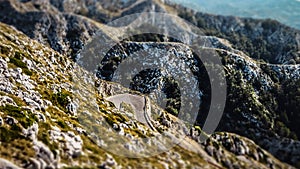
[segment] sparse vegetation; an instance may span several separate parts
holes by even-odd
[[[289,40],[289,42],[284,43],[280,42],[276,43],[270,42],[269,37],[272,36],[275,31],[280,31],[284,34],[290,34],[291,29],[285,27],[278,22],[274,20],[268,19],[264,20],[242,19],[242,20],[245,25],[240,27],[242,28],[232,32],[229,23],[233,23],[235,18],[223,18],[225,20],[218,20],[223,17],[219,16],[213,16],[207,17],[207,14],[199,13],[195,14],[185,8],[181,8],[180,13],[179,11],[178,16],[183,18],[187,20],[202,29],[204,34],[210,36],[215,36],[229,40],[233,45],[234,48],[242,51],[247,54],[251,57],[257,59],[262,59],[270,63],[278,63],[278,60],[274,59],[280,54],[289,54],[285,57],[296,58],[298,49],[297,41],[293,40]],[[260,24],[264,31],[260,32],[258,31],[258,26]],[[217,26],[219,22],[224,26],[221,27]],[[295,63],[299,63],[297,58]]]
[[[41,129],[39,129],[37,137],[39,138],[37,139],[41,141],[46,145],[47,145],[54,155],[56,155],[56,150],[58,150],[58,144],[54,142],[53,143],[50,139],[49,130],[51,130],[51,125],[48,123],[39,123],[39,128]]]
[[[132,107],[123,104],[125,113],[117,110],[112,103],[106,101],[101,97],[95,96],[102,100],[98,102],[100,112],[80,112],[88,115],[71,116],[67,111],[67,106],[73,98],[68,86],[73,84],[72,70],[65,69],[68,59],[45,46],[40,45],[36,41],[32,41],[23,34],[0,23],[0,57],[5,58],[5,63],[9,58],[8,68],[21,68],[23,73],[27,74],[38,85],[32,90],[28,90],[19,82],[15,83],[12,77],[6,79],[15,85],[11,88],[2,88],[0,94],[12,98],[17,106],[8,105],[0,106],[0,115],[4,122],[0,127],[0,156],[13,162],[23,167],[30,164],[30,158],[38,158],[33,147],[34,142],[22,134],[22,129],[30,126],[37,121],[38,127],[37,139],[42,142],[57,156],[61,159],[58,163],[66,164],[67,168],[100,167],[110,153],[97,144],[106,144],[120,151],[129,148],[119,144],[111,130],[112,126],[121,135],[125,135],[124,141],[139,141],[138,138],[150,138],[156,133],[133,119],[128,118],[126,114],[133,111]],[[245,74],[241,69],[247,61],[236,64],[234,68],[226,67],[228,87],[227,103],[223,119],[218,130],[233,131],[253,139],[256,135],[261,134],[259,129],[285,137],[296,139],[299,134],[298,128],[299,120],[299,81],[282,81],[275,72],[268,67],[266,62],[278,62],[273,58],[279,51],[285,54],[294,54],[295,47],[294,43],[283,45],[279,42],[274,44],[268,43],[268,36],[282,28],[280,24],[271,20],[260,21],[264,31],[260,32],[254,29],[258,22],[244,18],[240,21],[246,25],[239,30],[227,31],[226,20],[217,27],[214,21],[218,21],[218,16],[210,17],[212,22],[198,14],[187,11],[178,11],[180,16],[189,20],[198,26],[208,35],[213,35],[227,39],[232,43],[234,48],[241,50],[258,60],[261,64],[262,74],[268,74],[276,84],[274,89],[262,90],[263,86],[259,79],[245,80]],[[148,166],[155,168],[195,168],[214,167],[243,168],[252,167],[273,165],[273,168],[286,168],[286,164],[280,162],[272,156],[264,151],[252,141],[237,135],[230,138],[226,144],[210,139],[208,145],[203,144],[192,147],[197,143],[192,140],[182,140],[192,151],[183,148],[178,145],[166,152],[143,160],[112,155],[117,164],[112,167],[124,166],[135,168],[144,168]],[[44,32],[41,37],[46,39],[46,42],[59,51],[65,51],[73,57],[83,47],[84,43],[100,26],[83,17],[77,22],[76,15],[70,15],[66,13],[56,18],[45,9],[47,19],[40,19],[46,22],[51,22],[49,29],[52,33]],[[202,105],[197,122],[194,128],[196,132],[203,132],[201,128],[205,114],[210,106],[220,106],[218,105],[210,105],[210,83],[201,61],[195,60],[198,69],[192,72],[200,81],[199,88],[203,89]],[[181,105],[179,86],[173,78],[166,78],[163,90],[167,96],[167,106],[166,111],[177,116]],[[83,141],[83,146],[76,155],[68,155],[64,145],[70,140],[64,139],[52,139],[50,131],[56,127],[62,132],[72,135],[80,136],[75,138]],[[177,40],[163,35],[149,34],[139,34],[125,40],[163,42],[161,41],[177,42]],[[172,128],[175,123],[169,114],[166,118],[157,115],[158,132],[163,132],[165,128]],[[20,98],[31,97],[30,93],[35,96],[31,98],[39,104],[52,105],[38,110],[33,110]],[[124,57],[117,54],[108,64],[108,72],[112,73],[111,68],[120,63]],[[28,68],[24,61],[25,56],[35,63],[33,67],[38,67],[39,72]],[[220,54],[223,59],[224,66],[236,63],[226,55],[226,51],[224,55]],[[239,146],[244,142],[245,152],[233,152],[235,142]],[[117,90],[122,90],[116,86],[108,87],[103,80],[104,87],[99,85],[112,93]],[[55,34],[61,30],[65,33],[66,38],[61,43],[56,40],[61,38]],[[47,121],[38,120],[35,114],[36,112],[43,113]],[[9,124],[5,121],[7,117],[13,117],[19,123]],[[78,96],[80,105],[90,100],[84,96]],[[95,140],[92,134],[105,133],[105,137]],[[82,14],[91,15],[92,6],[88,10],[78,9]],[[55,25],[66,22],[68,30],[61,29]],[[110,50],[123,50],[131,46],[118,46]],[[296,54],[289,62],[293,64],[299,61]],[[106,17],[112,18],[118,15],[118,13],[111,14],[107,12]],[[105,121],[109,124],[108,129],[101,126]],[[62,22],[55,20],[61,16],[66,19]],[[155,147],[155,143],[150,140],[148,146]],[[193,152],[195,147],[200,149],[199,154]],[[214,65],[207,65],[215,69],[223,69]],[[144,24],[143,28],[151,28],[149,24]],[[38,11],[39,5],[32,5]],[[34,28],[39,27],[39,23],[35,23]],[[149,95],[151,89],[143,93]],[[162,125],[162,119],[166,121],[166,125]],[[228,134],[216,133],[224,137]],[[29,31],[39,34],[38,30]],[[84,27],[93,27],[89,31]],[[208,148],[212,148],[210,156]],[[18,2],[21,7],[24,2]],[[101,1],[96,8],[101,7]],[[32,16],[30,11],[26,15]],[[131,52],[125,51],[127,56]],[[253,152],[260,152],[253,156]],[[148,3],[157,3],[155,0]],[[47,163],[41,160],[43,165]],[[246,159],[242,160],[236,156]],[[35,15],[41,12],[34,12]],[[193,127],[190,123],[188,127]],[[141,94],[137,92],[133,94]]]
[[[51,100],[53,104],[58,105],[59,105],[62,110],[65,110],[66,107],[69,102],[68,101],[68,97],[72,98],[71,97],[71,93],[65,90],[62,90],[61,92],[54,94],[51,95],[50,98],[51,96],[50,100]]]
[[[4,107],[0,107],[0,111],[1,111],[7,114],[6,115],[16,118],[21,125],[25,128],[29,127],[30,126],[36,121],[37,121],[36,116],[35,116],[30,112],[19,107],[16,107],[11,105],[7,105]]]
[[[29,70],[27,66],[21,59],[22,59],[22,55],[18,52],[17,51],[15,57],[11,57],[10,59],[10,63],[14,64],[16,67],[22,68],[22,70],[25,74],[29,76],[33,75],[33,72]]]
[[[2,144],[0,144],[0,156],[9,160],[12,160],[17,161],[20,163],[25,163],[30,160],[29,159],[29,158],[33,158],[35,155],[35,151],[32,146],[32,142],[30,140],[23,138],[17,138],[19,139],[15,139],[8,141],[2,142]]]
[[[19,125],[15,124],[10,127],[8,127],[0,126],[0,141],[3,142],[10,142],[16,139],[23,138],[24,138],[21,134],[21,129]]]

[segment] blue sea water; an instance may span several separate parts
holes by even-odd
[[[295,28],[300,29],[300,0],[171,0],[171,2],[175,2],[198,11],[214,14],[225,15],[231,15],[243,17],[262,18],[269,18],[277,20],[287,25]]]

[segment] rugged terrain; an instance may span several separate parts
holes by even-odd
[[[259,20],[217,16],[199,13],[168,2],[135,0],[110,2],[106,1],[82,0],[73,1],[45,0],[0,0],[0,57],[0,168],[67,168],[85,167],[90,168],[261,168],[300,168],[300,135],[299,131],[300,73],[299,60],[300,31],[286,26],[272,20]],[[155,85],[145,85],[150,81],[136,81],[130,86],[122,86],[117,83],[107,81],[119,59],[126,55],[133,55],[136,50],[145,50],[152,48],[150,56],[161,55],[161,49],[174,52],[171,56],[181,53],[183,58],[194,58],[191,48],[173,39],[169,39],[159,35],[141,35],[128,38],[107,53],[106,61],[111,67],[99,68],[95,75],[75,63],[83,47],[89,43],[98,31],[107,36],[112,32],[117,32],[118,28],[106,26],[108,22],[126,15],[144,11],[164,12],[174,14],[186,19],[200,28],[212,45],[200,47],[205,51],[216,53],[220,57],[227,82],[227,99],[224,113],[216,133],[209,135],[205,142],[200,142],[200,133],[210,105],[209,82],[203,69],[195,69],[193,73],[201,82],[198,87],[204,93],[201,97],[201,108],[194,126],[178,129],[180,123],[176,117],[178,96],[178,91],[163,88],[168,100],[168,106],[164,109],[160,108],[157,97],[147,95]],[[170,138],[180,135],[182,140],[172,147],[167,147],[169,151],[157,153],[152,145],[159,145],[169,139],[144,141],[144,138],[150,138],[164,131],[170,132]],[[144,105],[144,109],[110,98],[117,94],[129,93],[135,96],[133,100]],[[130,157],[145,153],[144,158],[128,158],[118,155],[118,151],[130,151]],[[170,79],[164,79],[166,84],[177,87]],[[181,65],[170,65],[174,72]],[[162,79],[161,74],[153,77],[148,71],[153,79]],[[156,155],[148,157],[146,154],[156,152]],[[193,92],[189,97],[194,97]]]

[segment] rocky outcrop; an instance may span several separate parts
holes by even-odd
[[[206,35],[212,35],[220,37],[229,40],[233,44],[234,48],[240,50],[244,52],[249,56],[256,59],[261,59],[267,62],[274,63],[299,63],[299,30],[291,28],[282,24],[277,21],[268,19],[264,20],[253,19],[249,18],[242,18],[231,16],[227,17],[218,15],[212,15],[194,11],[175,4],[170,4],[178,10],[178,15],[186,19],[199,27],[203,28]]]
[[[58,52],[74,57],[92,37],[96,31],[103,31],[104,28],[98,23],[106,23],[126,15],[143,12],[165,12],[177,15],[186,19],[198,27],[202,28],[204,34],[212,36],[217,36],[228,40],[232,43],[234,48],[243,51],[251,57],[257,59],[261,59],[271,63],[299,63],[300,32],[299,31],[272,20],[265,20],[245,19],[234,17],[216,16],[193,11],[169,2],[163,2],[156,0],[146,1],[142,0],[122,1],[102,1],[100,2],[91,0],[85,1],[81,0],[77,1],[64,1],[50,0],[44,1],[34,0],[28,1],[6,0],[2,0],[2,10],[0,14],[0,21],[14,26],[30,37],[36,39],[43,44],[47,44]]]
[[[0,167],[3,168],[19,169],[21,168],[17,166],[9,161],[6,160],[1,158],[0,161]]]
[[[285,153],[280,155],[275,153],[279,159],[293,163],[299,158],[298,147],[299,141],[287,138],[289,147],[296,147],[292,149],[285,149],[284,146],[279,146],[283,137],[288,137],[278,132],[279,127],[276,123],[281,120],[280,114],[277,114],[275,107],[279,103],[276,101],[270,102],[262,99],[267,91],[272,91],[276,90],[277,85],[286,79],[297,81],[300,70],[299,65],[283,65],[264,63],[262,65],[257,61],[252,59],[241,51],[234,50],[228,42],[212,37],[205,37],[213,40],[211,47],[203,47],[202,51],[210,51],[210,53],[218,53],[222,60],[226,72],[228,87],[228,92],[227,97],[228,101],[219,129],[220,131],[224,131],[234,132],[252,139],[264,148],[274,153],[280,151]],[[156,56],[160,56],[160,63],[169,58],[177,57],[189,58],[194,57],[189,55],[191,49],[184,45],[177,43],[170,43],[124,42],[121,47],[107,53],[108,57],[101,61],[104,66],[99,68],[98,76],[104,79],[109,79],[131,78],[125,76],[134,74],[136,71],[136,66],[140,62],[136,60],[135,53],[140,50],[144,51],[151,50],[147,56],[151,56],[152,59]],[[168,72],[179,72],[183,73],[182,77],[188,73],[187,69],[181,69],[181,63],[175,61],[176,65],[168,65]],[[151,91],[151,88],[159,89],[159,87],[144,81],[142,87],[138,88],[140,92],[147,94],[145,91]],[[203,114],[208,113],[204,111],[207,105],[202,104],[199,112],[197,124],[203,127]],[[125,62],[130,65],[131,61],[134,65],[130,66],[124,66],[133,69],[126,69],[129,73],[121,73],[117,71],[118,66]],[[206,86],[199,86],[200,90],[202,94],[200,100],[205,103],[210,98],[206,98],[207,94]],[[200,71],[193,74],[197,77],[198,81],[207,84],[208,80],[199,75],[203,74],[205,71],[198,69]],[[162,103],[162,100],[155,95],[149,96],[159,104],[164,105],[169,103]],[[197,91],[186,92],[188,98],[196,98]],[[163,73],[156,77],[147,76],[146,78],[152,77],[152,81],[163,79]],[[274,77],[267,69],[272,70],[281,70]],[[165,49],[171,52],[170,56],[166,55],[162,56],[162,51]],[[276,99],[280,99],[276,91],[270,97]],[[177,93],[169,93],[162,89],[166,96],[173,96]],[[171,122],[163,120],[161,122],[169,127]],[[124,58],[120,62],[116,62],[116,57]],[[106,63],[112,64],[110,68],[105,67]],[[157,66],[155,62],[151,64],[153,69]],[[184,55],[177,54],[183,51]],[[247,97],[243,94],[238,93],[247,93]],[[190,81],[191,85],[196,82]],[[142,55],[139,59],[143,61]],[[171,97],[166,99],[177,99]],[[275,77],[279,81],[274,81]],[[245,102],[241,100],[249,99]],[[170,110],[169,113],[175,113]],[[190,85],[184,84],[185,87]],[[273,147],[277,147],[275,151]],[[196,99],[193,99],[194,104]],[[268,141],[270,139],[273,141]]]
[[[62,13],[55,8],[55,7],[51,5],[50,1],[31,1],[23,2],[16,0],[11,1],[2,1],[1,4],[2,12],[0,15],[0,21],[14,26],[18,29],[26,34],[30,37],[35,39],[44,44],[51,46],[55,50],[63,54],[69,55],[71,56],[77,53],[83,46],[99,28],[94,24],[81,17],[77,16],[73,16],[72,13]]]

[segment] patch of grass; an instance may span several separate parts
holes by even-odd
[[[5,56],[7,56],[8,53],[10,53],[10,51],[9,47],[2,45],[1,45],[0,49],[0,53],[4,55]]]
[[[66,121],[70,122],[74,126],[80,126],[79,123],[78,118],[68,116],[68,114],[67,114],[63,111],[62,111],[57,107],[49,107],[46,111],[50,113],[51,114],[51,118],[58,120],[56,122],[56,123],[59,128],[64,131],[69,131],[72,129],[64,122]]]
[[[84,146],[83,148],[88,150],[94,153],[95,154],[99,154],[103,153],[103,149],[102,151],[101,148],[94,143],[88,138],[84,137],[82,137],[83,143],[84,141]]]
[[[18,139],[12,140],[9,142],[4,142],[1,144],[0,145],[0,157],[16,162],[16,164],[20,163],[21,164],[28,162],[29,158],[34,157],[35,155],[35,151],[32,146],[32,142],[29,140],[24,138],[20,138]]]
[[[17,58],[14,57],[10,58],[10,61],[8,61],[18,67],[22,68],[26,68],[27,70],[27,65],[19,59]]]
[[[8,62],[16,66],[17,67],[21,68],[23,72],[24,73],[29,76],[32,76],[33,74],[33,72],[29,70],[26,64],[21,60],[22,56],[22,55],[17,52],[16,51],[15,57],[10,58],[10,62]]]
[[[7,95],[12,98],[18,106],[25,106],[26,104],[21,98],[11,94]]]
[[[11,105],[5,105],[7,106],[2,106],[0,107],[0,111],[4,112],[5,114],[10,116],[16,118],[21,125],[25,128],[29,127],[30,126],[36,121],[37,121],[37,117],[35,116],[30,112],[22,110],[20,107],[16,107]]]
[[[26,104],[21,98],[16,96],[12,94],[10,94],[0,91],[0,95],[3,96],[7,96],[13,99],[16,104],[21,107],[22,106],[26,106]]]
[[[8,127],[1,126],[0,129],[0,141],[3,142],[10,142],[16,139],[24,138],[25,137],[21,135],[21,128],[17,125],[15,123],[15,125]]]
[[[40,86],[38,90],[40,94],[41,94],[43,99],[46,99],[52,102],[53,104],[53,106],[55,106],[59,108],[65,112],[67,111],[66,108],[67,104],[69,103],[67,98],[69,97],[72,98],[72,93],[64,89],[61,90],[63,91],[56,93],[52,93],[54,92],[50,89],[45,88],[47,87]]]
[[[23,68],[22,70],[24,73],[25,74],[29,76],[32,76],[33,74],[33,72],[26,68]]]
[[[112,112],[109,114],[105,112],[104,115],[104,119],[105,117],[106,122],[112,126],[115,123],[126,123],[124,122],[129,121],[128,117],[124,116],[121,114]],[[100,111],[104,112],[103,110]]]
[[[56,123],[60,126],[62,130],[69,130],[70,128],[69,127],[63,120],[59,119]]]
[[[72,96],[70,92],[66,90],[62,90],[61,92],[55,94],[51,92],[47,93],[50,95],[48,95],[49,99],[53,104],[54,105],[58,107],[62,110],[66,112],[66,107],[68,103],[69,103],[67,98]]]
[[[131,134],[136,136],[140,138],[148,138],[146,134],[142,133],[143,132],[139,129],[135,128],[131,129],[128,130],[126,128],[125,131],[127,130],[128,133],[132,133]]]
[[[83,149],[84,151],[87,150],[91,152],[92,153],[87,153],[86,156],[81,156],[79,157],[79,161],[82,162],[92,161],[98,163],[103,160],[101,156],[101,155],[105,155],[105,152],[98,146],[89,138],[85,136],[81,136],[82,139],[84,144],[83,145]]]

